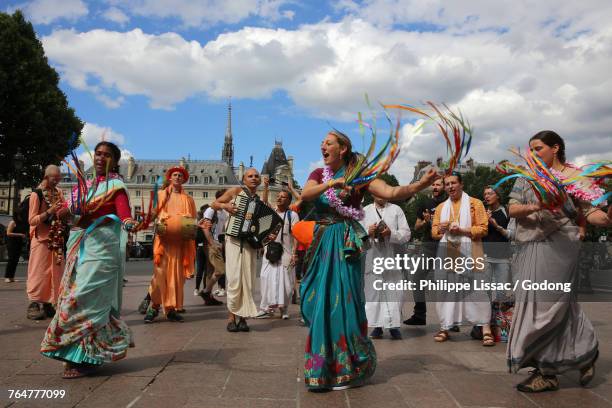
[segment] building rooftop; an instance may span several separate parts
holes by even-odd
[[[261,174],[266,174],[272,176],[276,173],[276,169],[280,166],[284,165],[288,166],[289,164],[287,157],[282,147],[282,141],[276,141],[274,147],[271,152],[269,157],[264,164],[261,171]]]

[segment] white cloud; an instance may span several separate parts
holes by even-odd
[[[311,172],[315,170],[315,169],[324,167],[324,163],[323,159],[317,160],[319,161],[309,163],[308,169],[310,173]]]
[[[356,112],[365,108],[363,96],[366,91],[373,102],[418,104],[429,99],[460,107],[476,128],[471,155],[478,161],[498,160],[508,156],[507,149],[513,145],[523,146],[531,135],[545,128],[556,130],[566,139],[569,159],[594,151],[609,152],[612,126],[612,83],[608,73],[612,60],[612,28],[603,16],[612,13],[612,3],[543,5],[503,4],[480,8],[458,1],[466,10],[448,2],[441,12],[437,0],[420,3],[371,0],[361,4],[344,2],[341,6],[355,15],[336,22],[325,21],[301,26],[294,30],[246,27],[234,32],[227,32],[204,44],[187,40],[175,33],[147,34],[138,29],[125,33],[101,30],[80,33],[70,30],[57,30],[42,39],[48,56],[71,86],[93,92],[110,106],[120,106],[126,96],[139,95],[147,96],[152,107],[169,109],[185,99],[203,94],[213,98],[266,98],[278,91],[285,92],[298,108],[317,117],[354,120]],[[405,147],[394,170],[405,171],[421,159],[431,160],[446,153],[440,135],[429,130]],[[421,17],[424,23],[438,25],[439,31],[408,31],[395,24],[416,24]],[[365,13],[375,6],[381,7],[380,13]]]
[[[102,13],[103,18],[109,21],[114,22],[122,26],[129,22],[130,18],[120,9],[116,7],[110,7]]]
[[[99,142],[104,140],[105,141],[113,142],[119,146],[125,143],[125,139],[123,135],[114,131],[109,127],[105,127],[92,123],[86,122],[81,135],[84,140],[91,149]]]
[[[491,2],[487,0],[456,0],[451,2],[443,0],[367,0],[359,2],[348,0],[342,0],[336,4],[336,11],[348,13],[382,27],[411,24],[417,29],[436,29],[464,35],[482,31],[509,31],[515,43],[538,49],[543,40],[532,42],[531,38],[534,28],[545,34],[551,33],[566,38],[570,38],[585,30],[601,29],[609,25],[609,16],[612,6],[608,0],[592,0],[587,3],[573,2],[534,2],[527,0],[519,0],[512,2]]]
[[[86,122],[83,128],[81,135],[92,155],[96,144],[103,140],[115,143],[122,150],[122,160],[125,160],[129,157],[133,156],[130,151],[120,147],[125,143],[125,137],[111,128],[98,125],[94,123]],[[86,169],[92,165],[91,155],[85,150],[85,146],[81,146],[78,150],[83,150],[78,155],[79,160],[83,161]]]
[[[17,9],[21,9],[30,20],[36,24],[50,24],[58,20],[63,19],[74,21],[88,14],[88,6],[81,0],[34,0],[29,2],[20,4],[10,8],[12,10]]]
[[[133,15],[165,19],[172,18],[180,20],[185,27],[193,27],[210,26],[221,23],[235,24],[249,17],[259,17],[267,21],[277,21],[283,19],[292,19],[295,13],[291,10],[280,9],[293,2],[286,0],[204,0],[200,1],[186,0],[115,0],[114,4],[120,4]]]

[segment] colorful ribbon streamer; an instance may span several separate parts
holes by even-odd
[[[446,174],[451,174],[454,169],[460,164],[462,159],[466,157],[470,150],[473,134],[473,130],[468,121],[460,110],[454,111],[445,104],[440,107],[428,100],[426,104],[428,108],[422,109],[409,105],[382,105],[386,109],[397,109],[411,112],[424,117],[426,122],[433,122],[436,126],[446,142],[448,157],[446,170]]]
[[[365,132],[367,128],[370,132],[371,138],[368,150],[360,156],[358,161],[352,170],[346,177],[346,184],[360,190],[365,187],[373,180],[387,171],[399,154],[400,150],[399,144],[400,122],[399,115],[395,127],[390,117],[385,111],[386,118],[390,126],[390,133],[388,138],[379,151],[375,153],[377,136],[376,117],[372,112],[372,122],[371,124],[364,121],[361,113],[358,113],[358,122],[361,135],[365,140]],[[370,107],[370,103],[366,94],[366,101]]]
[[[612,175],[612,167],[609,166],[610,162],[605,162],[590,164],[582,167],[580,173],[574,177],[562,178],[546,165],[528,146],[523,155],[518,149],[509,149],[512,153],[520,158],[527,166],[515,165],[505,160],[496,167],[499,172],[506,175],[495,184],[494,188],[512,179],[521,178],[529,183],[543,207],[552,210],[564,207],[570,194],[580,199],[590,201],[592,205],[597,206],[605,202],[611,193],[604,194],[599,186]]]

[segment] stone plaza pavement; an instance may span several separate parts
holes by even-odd
[[[129,262],[123,316],[134,332],[136,344],[125,360],[103,366],[94,376],[72,380],[61,380],[61,363],[42,357],[38,352],[40,341],[49,321],[33,322],[25,318],[26,302],[23,264],[19,266],[18,283],[0,283],[0,403],[6,407],[220,407],[240,408],[245,407],[329,407],[388,407],[612,407],[612,327],[609,303],[587,303],[583,304],[599,335],[601,356],[597,365],[597,375],[590,388],[580,388],[575,372],[561,377],[561,391],[532,395],[521,394],[512,387],[527,374],[511,375],[506,372],[505,345],[497,343],[494,348],[485,348],[470,338],[465,327],[448,342],[439,345],[432,340],[436,318],[432,310],[428,326],[420,328],[402,327],[404,341],[377,340],[378,366],[372,381],[364,387],[343,391],[313,393],[306,391],[303,382],[303,350],[307,329],[298,325],[296,305],[292,307],[292,319],[285,321],[279,319],[251,320],[251,333],[228,333],[225,329],[225,307],[203,307],[201,299],[193,296],[193,281],[187,281],[185,292],[186,306],[185,323],[170,323],[159,317],[154,324],[146,325],[135,309],[145,292],[151,268],[150,262]],[[66,390],[64,399],[8,399],[8,389],[20,390],[29,389]]]

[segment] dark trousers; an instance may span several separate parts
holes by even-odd
[[[225,290],[226,286],[226,279],[225,274],[221,276],[217,282],[218,286],[221,288]]]
[[[427,308],[426,303],[426,294],[425,290],[419,290],[421,280],[426,280],[429,275],[430,270],[418,270],[415,274],[415,279],[417,287],[414,291],[414,297],[415,303],[414,310],[413,314],[417,317],[424,319],[426,319]]]
[[[415,272],[414,279],[418,288],[414,290],[414,296],[415,304],[413,314],[417,317],[424,319],[426,319],[427,310],[426,301],[426,291],[418,289],[420,286],[420,280],[427,280],[430,275],[431,270],[427,269],[420,269]],[[423,252],[426,257],[436,257],[436,251],[428,248]]]
[[[23,241],[21,238],[7,237],[7,244],[8,260],[5,271],[5,278],[13,279],[15,275],[16,269],[20,258]]]
[[[205,251],[203,246],[197,246],[196,251],[196,270],[195,287],[198,291],[200,288],[200,286],[205,275],[206,267],[206,260]]]

